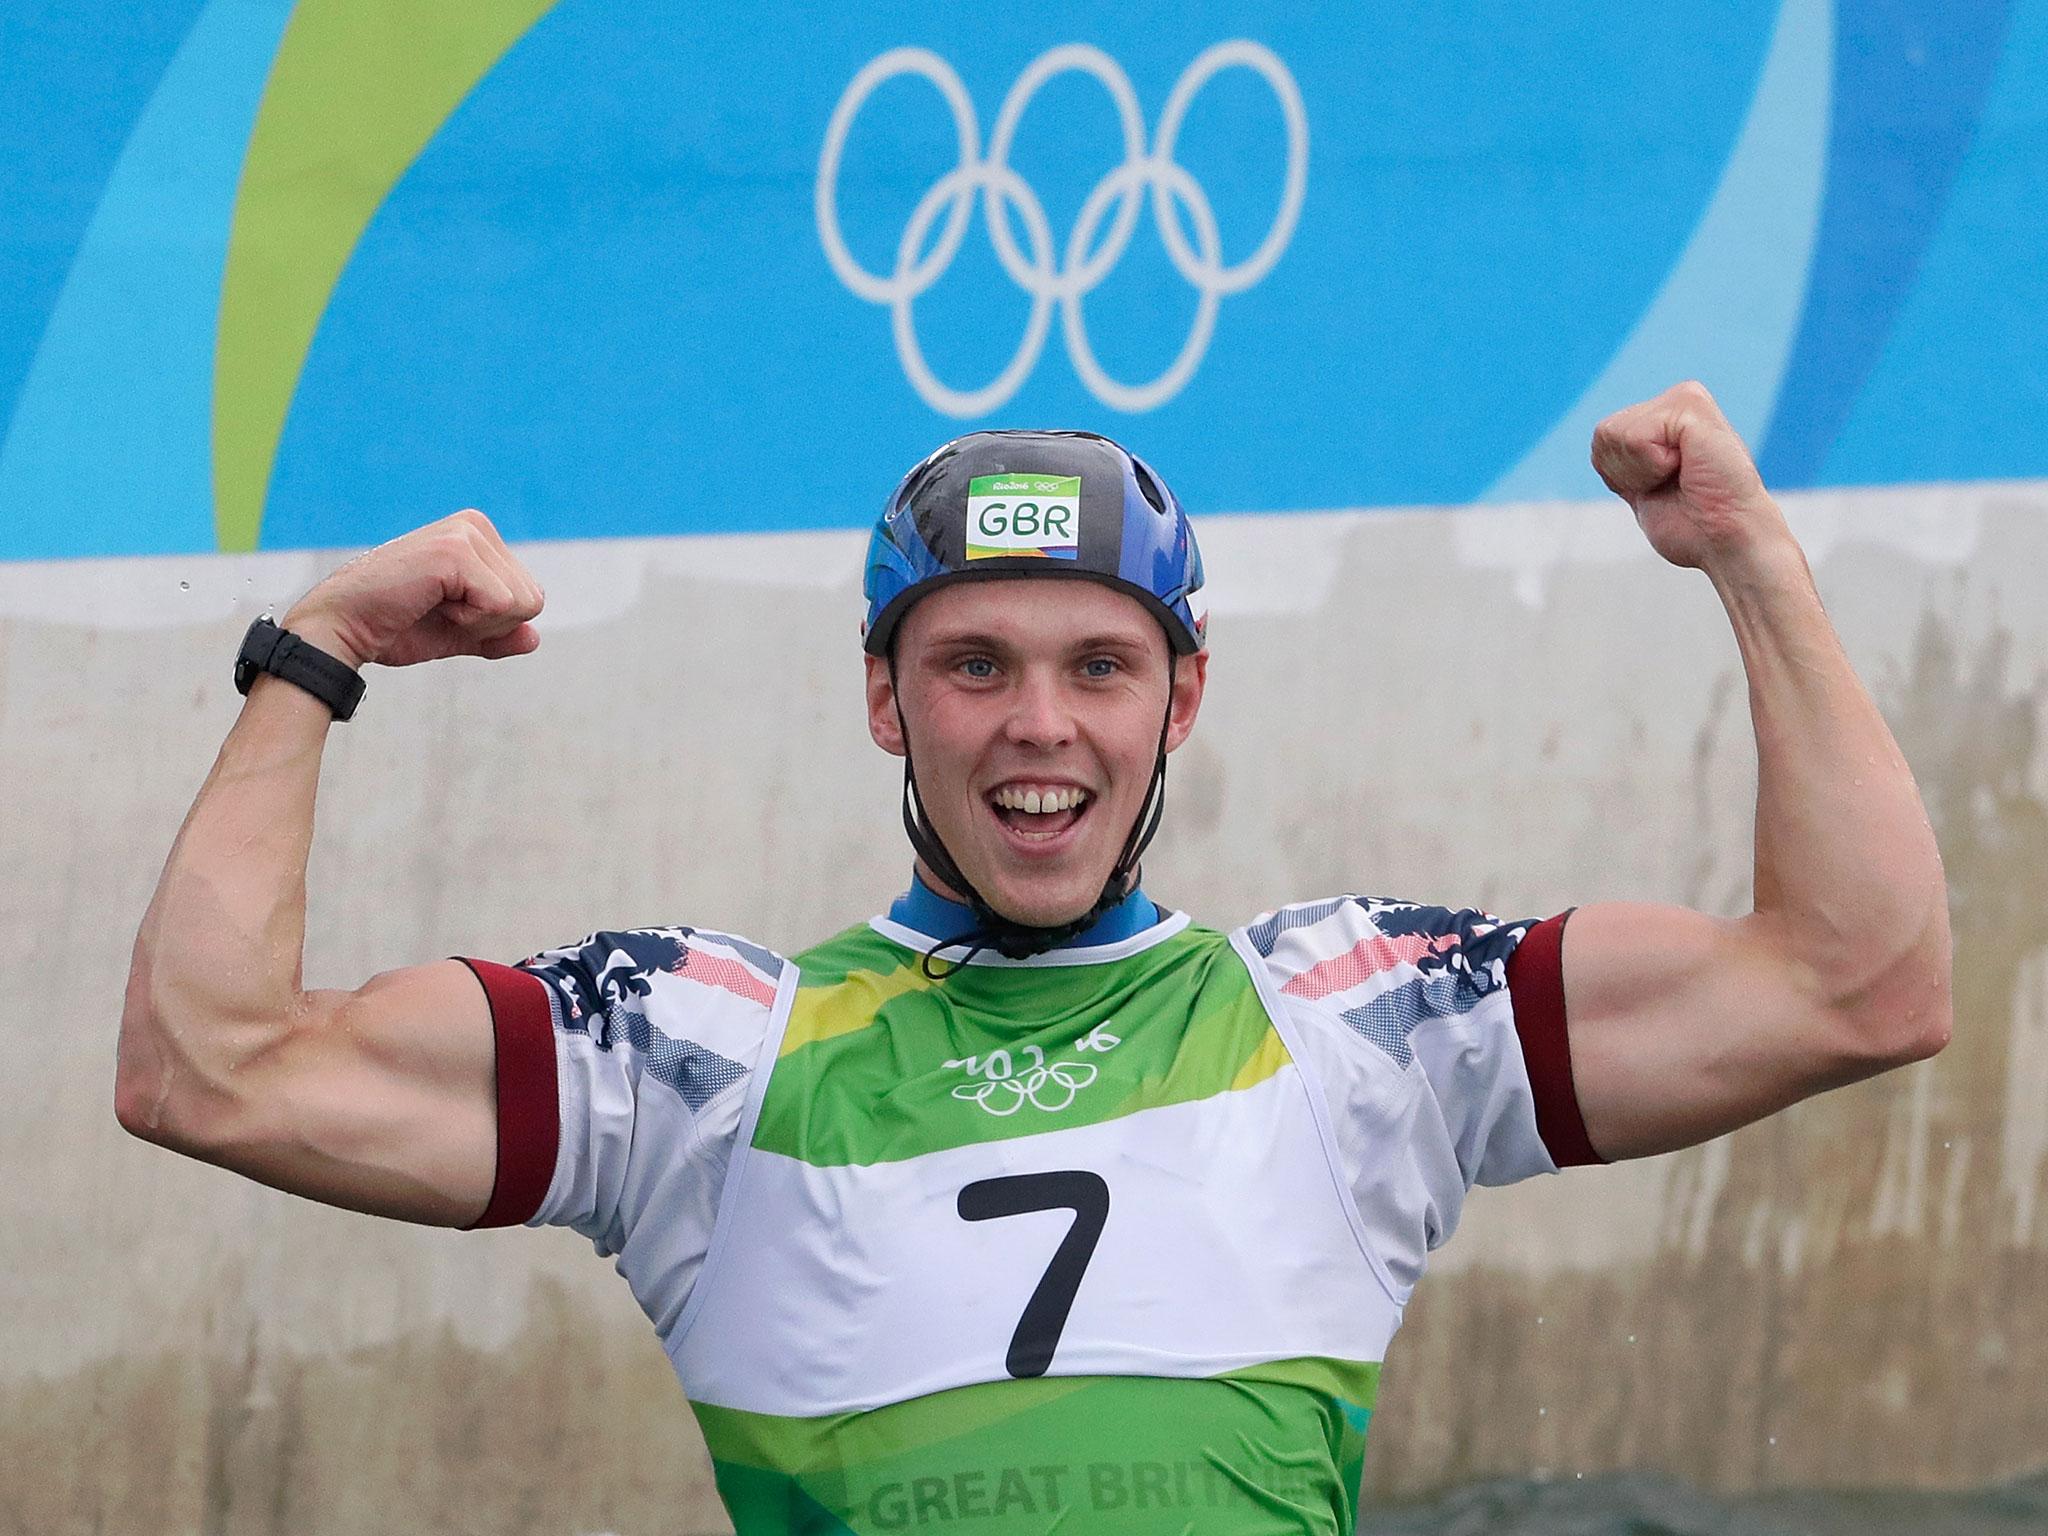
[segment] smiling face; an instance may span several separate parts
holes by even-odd
[[[1179,746],[1193,725],[1205,684],[1207,652],[1179,660],[1169,696],[1169,648],[1161,625],[1135,598],[1090,580],[1025,578],[953,583],[926,596],[907,614],[895,638],[902,723],[907,726],[919,794],[934,829],[966,877],[995,910],[1020,923],[1047,927],[1072,920],[1091,908],[1117,862],[1149,788],[1163,725],[1169,752]],[[905,750],[888,663],[867,657],[867,702],[871,734],[882,748],[901,757]],[[919,875],[939,893],[960,898],[919,861]]]

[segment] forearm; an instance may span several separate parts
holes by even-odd
[[[1855,675],[1822,606],[1798,547],[1787,536],[1708,568],[1733,626],[1747,676],[1758,755],[1754,901],[1757,924],[1803,969],[1829,1004],[1857,1014],[1871,1030],[1909,1034],[1946,1027],[1948,930],[1945,887],[1938,849],[1912,773],[1878,709]]]
[[[144,1128],[159,1131],[172,1093],[194,1097],[227,1087],[227,1074],[262,1051],[301,1006],[306,873],[322,749],[333,720],[325,704],[291,683],[265,675],[257,679],[172,847],[135,944],[121,1026],[119,1098],[125,1120],[139,1113]]]

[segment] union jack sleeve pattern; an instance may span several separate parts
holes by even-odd
[[[1553,1124],[1544,1139],[1558,1167],[1602,1161],[1587,1142],[1568,1070],[1560,953],[1562,931],[1569,915],[1506,922],[1476,909],[1454,909],[1372,896],[1349,895],[1282,908],[1261,918],[1246,929],[1252,946],[1269,961],[1284,996],[1324,1003],[1343,1023],[1404,1069],[1415,1061],[1415,1033],[1433,1022],[1463,1018],[1492,999],[1510,999],[1517,1038],[1526,1059],[1541,1057],[1539,1116]]]
[[[499,1173],[490,1208],[478,1225],[560,1224],[580,1231],[609,1255],[636,1241],[635,1220],[658,1198],[664,1205],[660,1230],[644,1240],[699,1250],[706,1244],[746,1082],[756,1065],[787,966],[780,956],[736,936],[688,926],[595,931],[573,945],[542,951],[511,967],[469,959],[491,1003],[498,1053]],[[696,1269],[687,1252],[654,1269],[686,1280]]]
[[[1572,1085],[1559,944],[1567,916],[1506,922],[1485,913],[1356,894],[1280,908],[1247,925],[1243,939],[1265,963],[1269,983],[1292,1020],[1331,1107],[1336,1141],[1361,1211],[1390,1229],[1374,1234],[1402,1291],[1419,1278],[1425,1255],[1449,1237],[1471,1186],[1504,1184],[1599,1158],[1588,1143]]]

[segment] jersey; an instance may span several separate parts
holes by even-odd
[[[661,1338],[698,1419],[738,1533],[896,1531],[957,1524],[976,1532],[1350,1532],[1381,1363],[1428,1253],[1452,1233],[1466,1191],[1588,1160],[1575,1104],[1555,1098],[1564,1025],[1556,952],[1563,922],[1503,924],[1481,913],[1346,896],[1282,909],[1226,936],[1175,913],[1122,941],[1015,960],[984,954],[936,982],[919,963],[935,938],[878,918],[790,960],[727,935],[677,928],[600,934],[509,968],[471,961],[490,996],[500,1039],[501,1175],[486,1221],[568,1224],[613,1255]]]

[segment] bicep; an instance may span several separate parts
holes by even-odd
[[[259,1056],[244,1064],[232,1137],[205,1157],[287,1192],[366,1213],[438,1225],[466,1225],[476,1220],[490,1200],[497,1161],[496,1050],[490,1005],[478,980],[463,963],[451,960],[385,972],[354,991],[308,992],[301,1014]]]
[[[1786,959],[1759,918],[1715,918],[1677,906],[1606,902],[1577,909],[1564,930],[1561,963],[1568,1022],[1571,1073],[1588,1137],[1603,1158],[1616,1160],[1674,1151],[1727,1133],[1821,1091],[1873,1075],[1887,1064],[1864,1053],[1813,977]]]

